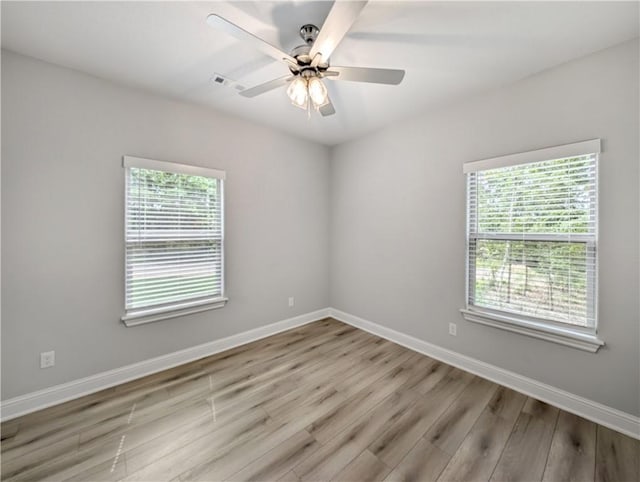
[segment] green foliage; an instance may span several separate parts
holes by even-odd
[[[478,240],[475,259],[476,265],[475,304],[482,306],[510,311],[582,325],[586,324],[587,308],[587,272],[585,263],[586,247],[584,243],[511,241],[497,240]]]
[[[588,156],[578,158],[562,159],[514,166],[484,171],[477,174],[478,206],[478,233],[588,233],[591,216],[591,209],[594,192],[592,178],[594,174],[588,165],[592,162]]]
[[[216,210],[212,208],[219,203],[218,183],[216,179],[144,169],[132,169],[129,177],[130,191],[133,195],[128,202],[136,204],[137,216],[130,219],[130,229],[137,229],[145,231],[162,230],[171,230],[178,226],[181,230],[188,229],[211,229],[216,223]]]

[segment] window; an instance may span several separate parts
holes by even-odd
[[[125,156],[124,161],[126,182],[125,217],[125,315],[121,318],[128,326],[219,307],[225,304],[223,258],[224,245],[223,226],[223,188],[224,172],[210,169]]]
[[[603,343],[596,338],[597,305],[597,169],[600,141],[596,140],[465,164],[467,187],[467,307],[463,312],[467,319],[594,351]]]

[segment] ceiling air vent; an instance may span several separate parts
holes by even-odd
[[[218,73],[214,73],[210,80],[215,85],[221,86],[232,87],[239,91],[244,90],[244,87],[238,83],[238,82],[223,75]]]

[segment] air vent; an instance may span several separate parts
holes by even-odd
[[[232,87],[239,91],[244,90],[243,86],[237,83],[236,81],[218,73],[214,73],[210,80],[214,85],[221,86]]]

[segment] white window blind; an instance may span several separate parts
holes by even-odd
[[[164,162],[125,157],[126,182],[125,220],[126,269],[125,290],[125,320],[201,306],[222,300],[224,291],[223,274],[223,172]]]
[[[468,306],[490,312],[503,313],[594,332],[596,326],[597,206],[597,167],[599,142],[597,152],[582,151],[579,155],[522,163],[522,155],[515,165],[504,165],[506,161],[484,163],[490,168],[467,169],[467,249]]]

